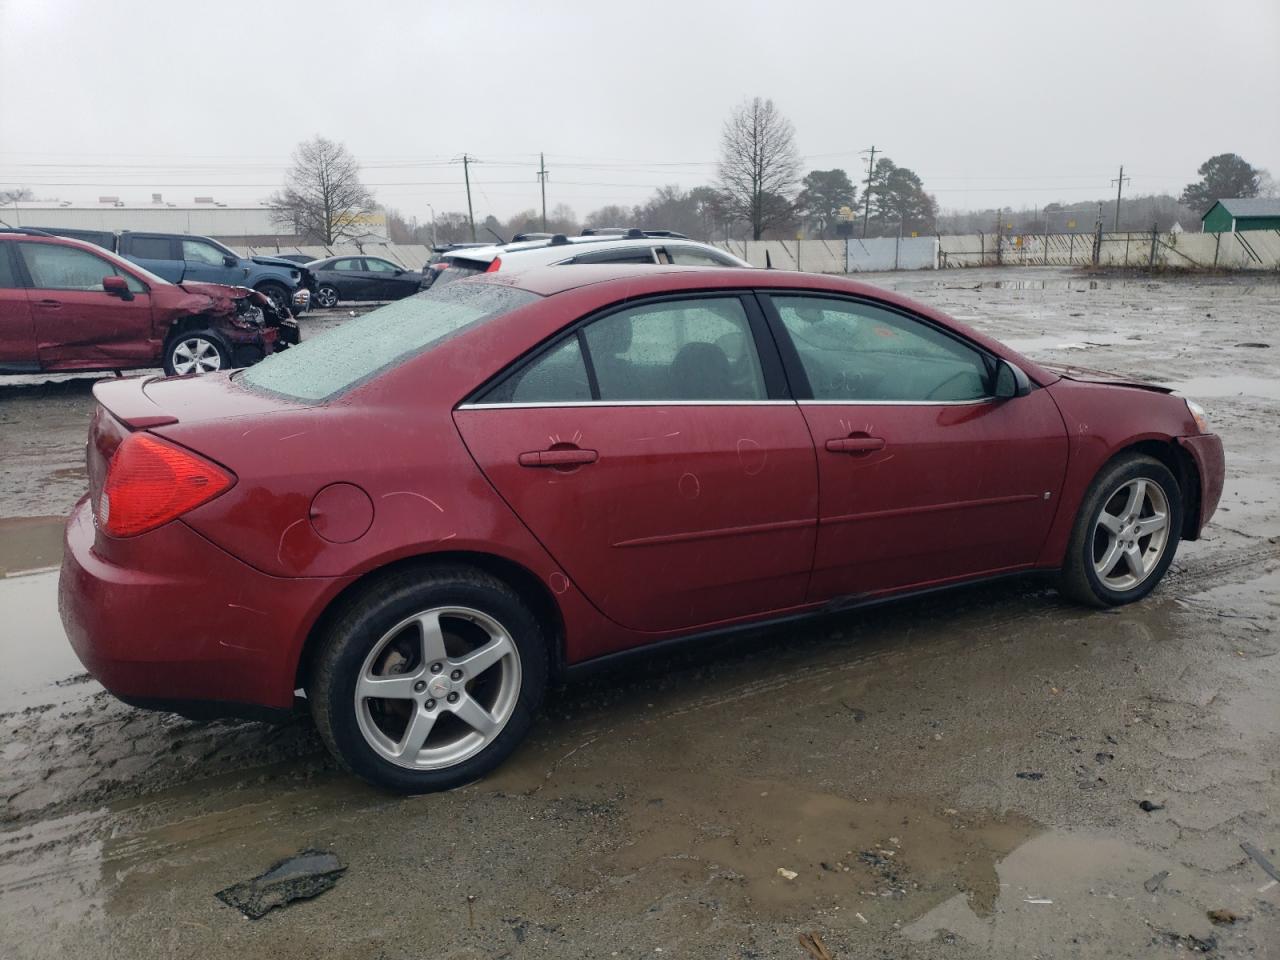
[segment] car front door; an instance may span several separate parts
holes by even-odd
[[[15,258],[17,245],[11,243],[0,243],[0,372],[16,373],[38,369],[34,329],[28,296]]]
[[[38,360],[42,370],[97,369],[155,364],[161,348],[153,328],[150,292],[141,280],[85,249],[35,241],[17,244],[31,284],[28,290]],[[103,290],[104,276],[124,276],[132,298],[128,301]]]
[[[377,299],[390,300],[398,300],[417,292],[420,284],[420,275],[409,273],[388,261],[366,256],[364,260],[369,275],[376,278]]]
[[[180,242],[184,268],[184,279],[205,282],[233,285],[243,285],[248,274],[248,269],[242,265],[239,257],[231,257],[227,252],[204,240],[183,238]],[[233,264],[226,263],[229,258],[233,260]]]
[[[817,488],[814,448],[801,411],[786,395],[780,365],[755,298],[726,294],[672,298],[623,307],[586,319],[455,413],[457,425],[483,472],[581,590],[610,619],[637,632],[686,629],[802,605],[814,550]]]
[[[761,298],[774,328],[816,447],[821,491],[817,548],[809,600],[827,600],[913,587],[919,588],[1027,567],[1035,561],[1054,515],[1066,465],[1067,439],[1062,417],[1046,391],[1034,388],[1026,397],[992,399],[996,362],[974,345],[914,315],[863,300],[777,293]]]

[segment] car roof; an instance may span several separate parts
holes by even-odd
[[[501,257],[505,262],[509,260],[536,263],[554,263],[581,253],[581,247],[588,246],[592,249],[650,248],[660,246],[687,246],[711,250],[730,256],[727,252],[705,243],[684,238],[662,237],[623,237],[616,235],[591,235],[566,238],[557,243],[545,240],[524,241],[444,253],[441,259],[468,260],[487,263]]]

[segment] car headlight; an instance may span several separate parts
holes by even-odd
[[[1185,404],[1195,423],[1200,433],[1206,434],[1210,432],[1206,413],[1202,407],[1193,401],[1186,399]]]

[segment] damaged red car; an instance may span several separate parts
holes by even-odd
[[[830,276],[742,269],[604,265],[489,274],[445,285],[361,316],[243,372],[188,379],[131,378],[100,383],[88,450],[89,493],[69,519],[60,584],[61,619],[86,669],[126,702],[196,715],[284,716],[305,705],[332,753],[362,778],[402,791],[458,786],[495,768],[527,734],[548,685],[561,676],[660,644],[771,624],[1012,574],[1052,574],[1067,597],[1098,608],[1137,601],[1158,584],[1182,539],[1197,539],[1218,504],[1224,474],[1223,448],[1196,404],[1150,384],[1055,373],[935,310],[875,287]]]
[[[249,365],[300,340],[296,320],[275,308],[267,297],[251,289],[206,283],[173,284],[93,244],[30,230],[0,229],[0,374],[113,370],[162,367],[168,375],[204,373]]]

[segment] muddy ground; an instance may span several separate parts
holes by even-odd
[[[1239,847],[1250,841],[1280,865],[1280,287],[1275,279],[1094,279],[1054,270],[885,275],[870,278],[940,307],[1030,354],[1181,385],[1202,403],[1227,444],[1229,475],[1222,507],[1202,542],[1185,545],[1164,584],[1145,602],[1105,614],[1069,607],[1040,581],[982,587],[717,643],[572,686],[552,696],[530,742],[493,778],[450,794],[408,799],[384,795],[336,772],[308,724],[198,723],[124,708],[82,675],[56,621],[55,594],[58,520],[81,494],[90,380],[0,382],[0,812],[0,957],[250,957],[254,958],[807,957],[796,935],[816,930],[833,957],[946,958],[1280,956],[1280,889]],[[213,894],[308,846],[336,851],[350,867],[331,892],[248,922]],[[1215,926],[1206,914],[1222,907],[1241,919]]]

